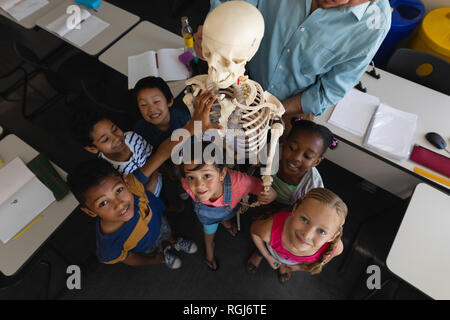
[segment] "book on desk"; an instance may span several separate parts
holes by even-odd
[[[56,199],[51,190],[46,187],[38,178],[24,163],[20,158],[17,157],[0,168],[0,239],[3,243],[7,243],[10,239],[24,228],[28,224],[32,221],[46,208]]]
[[[179,56],[184,53],[184,48],[164,48],[156,51],[152,50],[147,51],[138,55],[128,57],[128,83],[129,89],[133,89],[136,83],[141,79],[148,76],[161,77],[165,82],[172,81],[184,80],[190,77],[190,72],[183,63],[179,60]]]

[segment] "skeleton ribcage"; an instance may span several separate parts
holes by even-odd
[[[266,144],[267,140],[267,132],[270,127],[271,115],[271,107],[266,103],[261,103],[263,100],[263,91],[260,85],[250,80],[240,85],[238,85],[219,91],[219,94],[224,94],[227,99],[233,100],[233,104],[235,108],[228,118],[227,125],[227,133],[226,138],[228,146],[233,148],[238,156],[245,156],[245,158],[256,157]],[[210,118],[212,123],[219,123],[222,110],[222,106],[217,101],[211,108]],[[234,129],[233,133],[229,129]]]

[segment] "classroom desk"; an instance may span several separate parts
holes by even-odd
[[[137,55],[150,50],[158,50],[164,48],[180,48],[184,46],[184,42],[182,37],[164,29],[148,21],[142,21],[123,37],[112,46],[99,56],[99,60],[119,72],[128,77],[128,57],[131,56]],[[168,83],[168,84],[175,98],[185,87],[185,80],[173,81]]]
[[[89,9],[90,13],[110,24],[107,28],[81,47],[74,45],[74,46],[91,55],[96,55],[98,54],[122,35],[139,21],[139,17],[109,3],[103,0],[100,5],[96,10]],[[47,28],[47,25],[66,13],[66,10],[68,6],[76,4],[74,0],[63,0],[62,3],[47,14],[36,21],[38,26],[50,32]],[[60,37],[57,34],[53,33],[58,37]],[[66,41],[63,37],[62,40]]]
[[[417,184],[424,181],[443,190],[450,190],[448,186],[412,172],[415,166],[443,177],[446,177],[414,162],[407,160],[398,161],[370,149],[362,145],[363,139],[333,125],[327,122],[333,111],[334,106],[327,109],[325,113],[316,118],[315,122],[319,123],[329,128],[341,143],[335,150],[327,150],[325,158],[358,175],[370,182],[402,198],[408,198]],[[438,150],[425,139],[425,134],[430,131],[438,132],[448,141],[450,134],[450,96],[446,95],[397,76],[383,70],[377,69],[382,77],[378,80],[366,74],[361,78],[363,86],[367,88],[367,93],[379,97],[381,101],[395,108],[417,114],[419,119],[414,137],[414,143],[444,155],[448,156],[444,150]]]
[[[59,5],[60,5],[63,0],[47,0],[49,3],[32,14],[25,18],[19,21],[18,21],[11,16],[5,11],[1,9],[0,10],[0,15],[1,15],[18,24],[27,29],[31,29],[35,27],[38,19],[45,15]]]
[[[15,240],[11,240],[4,244],[0,241],[0,272],[7,276],[13,276],[25,264],[58,227],[72,212],[78,206],[78,202],[71,192],[61,200],[54,202],[41,213],[42,218],[34,224],[18,238]],[[16,136],[11,134],[0,140],[0,158],[6,163],[18,156],[25,162],[29,162],[39,153]],[[54,166],[58,173],[65,179],[66,173],[56,165]]]
[[[386,261],[387,266],[392,272],[434,299],[450,299],[450,246],[450,234],[447,229],[450,224],[450,196],[424,183],[419,183],[415,189]]]

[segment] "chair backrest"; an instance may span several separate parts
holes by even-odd
[[[401,48],[396,51],[388,61],[387,71],[435,90],[450,95],[450,63],[443,59],[427,52],[419,51],[406,48]]]
[[[20,57],[15,54],[13,47],[13,42],[4,41],[4,39],[0,39],[0,50],[1,54],[0,65],[0,79],[8,77],[13,73],[17,71],[22,65],[24,61]]]
[[[0,51],[1,55],[0,62],[0,78],[4,78],[8,77],[15,72],[21,67],[23,63],[23,59],[17,55],[14,49],[14,37],[15,35],[11,27],[6,23],[5,25],[0,19]]]
[[[36,68],[39,69],[47,69],[46,66],[45,66],[41,63],[39,58],[35,52],[23,44],[15,41],[13,45],[15,51],[19,57]]]

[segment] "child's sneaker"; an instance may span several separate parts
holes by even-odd
[[[164,259],[163,264],[167,265],[170,269],[176,269],[180,268],[182,263],[180,258],[178,257],[174,254],[170,252],[170,246],[169,246],[165,248],[163,252],[164,254]]]
[[[182,251],[191,254],[195,253],[197,250],[197,246],[194,242],[190,240],[184,239],[180,237],[180,238],[177,239],[175,243],[172,247],[177,251]]]

